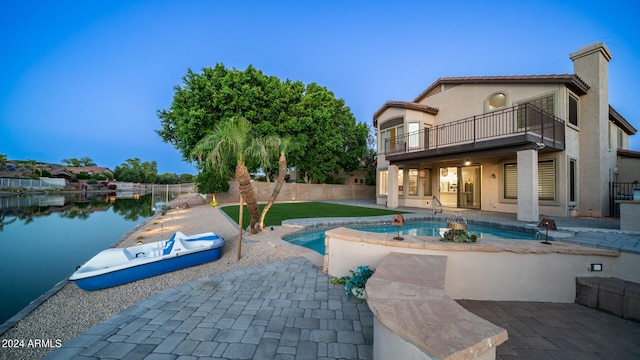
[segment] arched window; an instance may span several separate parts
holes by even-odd
[[[494,95],[490,96],[487,102],[487,109],[490,111],[498,109],[506,106],[506,96],[505,94],[500,92],[501,93],[492,94]]]

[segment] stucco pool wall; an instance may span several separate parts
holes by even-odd
[[[576,276],[609,276],[634,281],[640,272],[640,264],[636,260],[637,256],[623,256],[617,251],[588,247],[566,242],[557,241],[550,245],[542,244],[538,241],[516,241],[493,239],[484,239],[476,243],[444,243],[434,237],[408,236],[402,241],[393,240],[393,235],[372,233],[344,228],[326,231],[324,265],[324,272],[337,277],[348,274],[348,270],[361,265],[368,265],[375,268],[386,255],[392,252],[447,256],[445,280],[445,289],[452,299],[507,301],[531,301],[571,303],[575,300]],[[588,271],[592,263],[603,264],[603,271],[596,273]]]

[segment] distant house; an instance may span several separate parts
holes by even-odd
[[[432,208],[434,201],[440,201],[444,206],[516,213],[520,221],[538,221],[539,215],[568,216],[574,208],[582,215],[608,216],[610,204],[609,183],[617,181],[625,170],[637,165],[640,154],[629,150],[629,137],[638,131],[608,103],[608,63],[613,56],[604,43],[593,43],[569,55],[574,65],[574,74],[552,75],[452,77],[438,79],[412,101],[388,101],[372,116],[378,142],[377,203],[390,207],[405,206]],[[629,179],[640,177],[638,173],[629,175]]]
[[[68,180],[75,179],[75,175],[64,168],[60,167],[56,167],[58,168],[53,168],[49,170],[48,170],[53,178],[63,178]]]
[[[85,166],[83,167],[65,167],[64,169],[69,172],[73,174],[77,175],[84,172],[92,176],[96,174],[104,174],[112,179],[114,173],[110,169],[106,167],[90,166]]]
[[[617,181],[622,182],[638,184],[640,183],[640,152],[626,149],[617,149],[617,162],[618,168],[615,169],[615,173],[617,176]]]

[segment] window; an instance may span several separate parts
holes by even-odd
[[[398,138],[403,136],[403,132],[404,127],[402,125],[386,129],[381,131],[381,135],[380,152],[392,152],[397,150],[396,148],[398,144]]]
[[[418,178],[419,172],[417,168],[410,168],[409,171],[408,175],[409,179],[409,195],[412,196],[417,196],[418,194]]]
[[[398,172],[398,194],[399,196],[403,196],[404,194],[404,169],[399,169]]]
[[[504,164],[504,199],[517,199],[517,164]]]
[[[413,149],[421,147],[420,146],[419,127],[419,123],[415,122],[411,122],[413,123],[409,123],[409,126],[408,131],[409,129],[408,138],[409,148]]]
[[[384,196],[388,195],[388,170],[380,170],[379,173],[378,181],[379,187],[378,194],[380,195],[384,195]]]
[[[555,160],[543,160],[538,162],[538,200],[555,201],[555,196],[556,192],[555,185]],[[510,163],[508,164],[504,164],[504,199],[517,199],[517,181],[517,164]]]
[[[538,161],[538,190],[539,200],[555,201],[555,162],[551,160]]]
[[[577,163],[576,159],[569,159],[569,202],[576,202],[577,200]]]
[[[553,93],[541,97],[521,102],[519,105],[530,104],[543,111],[549,114],[555,115],[555,97]],[[518,108],[517,123],[518,129],[522,129],[526,127],[531,125],[528,121],[527,116],[528,116],[525,105]]]
[[[527,101],[527,103],[529,103],[546,112],[550,114],[555,115],[555,99],[554,94],[550,94],[545,96]]]
[[[570,94],[569,96],[569,100],[568,105],[569,105],[568,112],[568,120],[571,125],[578,126],[578,119],[579,115],[578,106],[578,99],[574,96]]]
[[[431,169],[427,168],[423,169],[420,175],[422,179],[423,189],[423,196],[427,196],[431,197],[432,195],[432,184],[431,173]]]
[[[620,129],[618,129],[617,134],[617,148],[620,149],[624,148],[624,143],[623,145],[624,139],[623,131]]]
[[[397,151],[396,147],[401,144],[397,144],[398,137],[402,137],[404,133],[403,118],[395,118],[384,123],[380,125],[380,135],[379,152],[392,152]],[[404,146],[404,141],[401,145]]]
[[[503,93],[497,93],[489,97],[489,98],[487,102],[487,109],[490,111],[498,109],[506,106],[506,95]]]

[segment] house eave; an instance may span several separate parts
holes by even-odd
[[[578,95],[585,95],[590,88],[588,84],[575,74],[554,74],[552,75],[532,75],[510,76],[482,76],[460,77],[450,77],[440,78],[420,94],[414,100],[415,104],[421,101],[438,86],[445,84],[527,84],[554,83],[562,83]]]
[[[611,121],[619,127],[629,135],[633,135],[637,133],[637,129],[636,129],[620,114],[611,106],[609,104],[609,120]]]
[[[439,109],[431,107],[426,105],[418,104],[414,102],[392,101],[387,101],[381,108],[374,113],[373,118],[373,124],[377,129],[377,124],[379,116],[386,110],[390,108],[396,108],[414,110],[434,115],[438,113]]]
[[[631,158],[640,158],[640,151],[636,151],[627,149],[618,149],[617,151],[617,155],[622,157]]]

